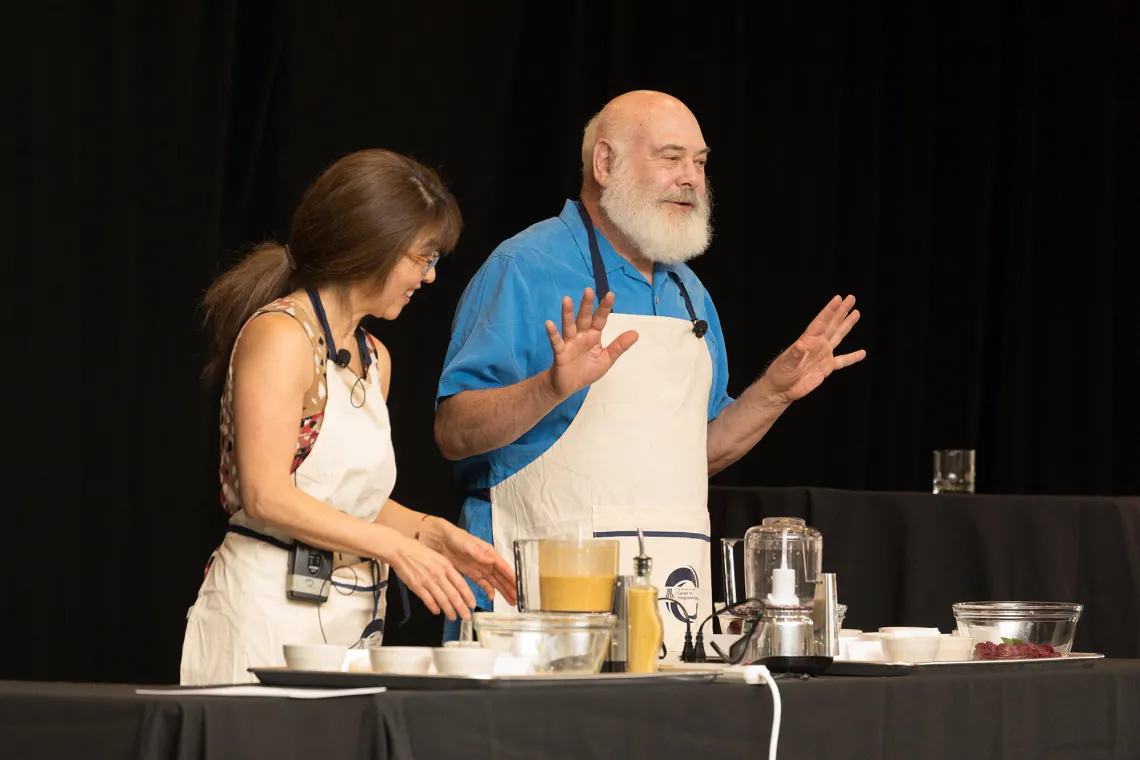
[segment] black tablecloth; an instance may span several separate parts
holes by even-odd
[[[1080,602],[1086,606],[1077,630],[1075,649],[1126,658],[1140,657],[1140,498],[1063,497],[865,492],[810,488],[714,488],[709,491],[713,538],[738,537],[766,516],[802,517],[823,533],[823,570],[836,573],[840,602],[849,605],[844,627],[871,630],[890,625],[938,626],[945,632],[953,629],[952,603],[976,600],[1023,600]],[[724,599],[718,570],[713,580],[715,599]],[[712,556],[719,558],[720,545],[716,541]]]
[[[392,692],[371,696],[316,700],[186,696],[138,697],[131,686],[0,682],[0,747],[5,758],[138,758],[172,760],[391,758],[395,760],[557,758],[635,758],[767,757],[773,702],[766,687],[728,684],[661,683],[647,686],[540,688],[454,692]],[[910,676],[895,678],[829,678],[779,681],[783,710],[779,746],[779,758],[938,760],[1000,758],[1046,760],[1097,760],[1140,757],[1140,661],[1105,661],[1089,669],[1036,673]]]

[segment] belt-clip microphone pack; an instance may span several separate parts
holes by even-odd
[[[319,602],[327,602],[332,570],[332,552],[311,547],[296,541],[289,551],[289,574],[287,578],[287,594],[290,599]]]

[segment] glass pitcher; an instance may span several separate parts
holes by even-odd
[[[608,613],[612,610],[614,588],[618,572],[620,541],[613,539],[560,537],[515,540],[514,547],[519,612]]]

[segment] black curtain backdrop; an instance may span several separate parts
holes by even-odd
[[[407,153],[441,170],[461,202],[467,225],[459,249],[398,322],[372,325],[394,357],[391,408],[400,472],[395,499],[454,520],[460,499],[432,439],[433,398],[454,307],[465,284],[498,241],[558,211],[578,190],[581,127],[610,97],[632,88],[658,88],[682,98],[696,112],[713,152],[709,175],[716,190],[716,242],[694,265],[715,298],[725,328],[734,394],[746,387],[835,293],[855,293],[864,316],[844,348],[867,348],[870,356],[791,409],[757,448],[714,482],[731,485],[804,485],[891,490],[929,489],[931,448],[976,447],[979,491],[1109,495],[1140,492],[1136,281],[1140,190],[1139,32],[1136,5],[1123,2],[781,2],[616,4],[496,2],[157,3],[121,1],[12,6],[3,48],[6,266],[8,549],[1,618],[15,647],[0,662],[0,678],[174,682],[186,614],[224,527],[216,474],[218,390],[199,381],[206,342],[195,305],[211,279],[253,240],[286,234],[293,205],[318,171],[346,151],[380,146]],[[390,631],[391,642],[437,642],[441,623],[417,604],[412,622]]]

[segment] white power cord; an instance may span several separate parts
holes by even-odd
[[[769,760],[776,760],[778,743],[779,730],[781,719],[781,699],[777,686],[768,669],[761,665],[748,665],[743,668],[743,675],[745,683],[757,685],[762,681],[767,683],[772,694],[773,704],[773,722],[770,741]]]

